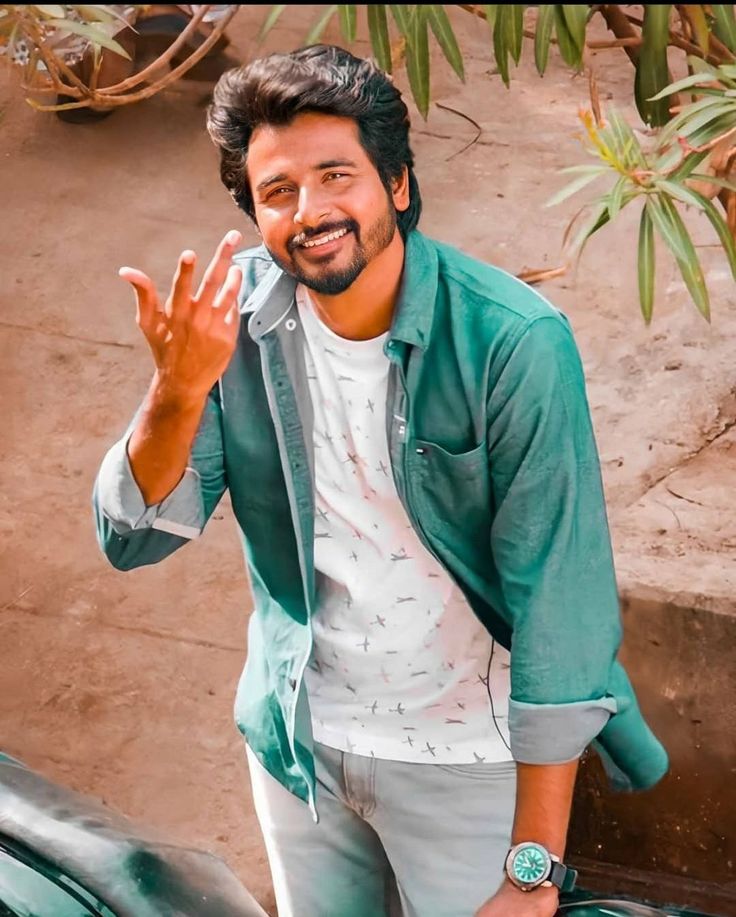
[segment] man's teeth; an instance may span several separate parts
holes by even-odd
[[[345,228],[339,230],[320,237],[314,240],[304,241],[301,245],[308,248],[320,246],[343,236],[349,231]]]

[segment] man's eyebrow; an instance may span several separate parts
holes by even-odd
[[[358,168],[357,163],[351,160],[345,159],[334,159],[317,163],[314,167],[314,171],[321,171],[328,169],[341,167]],[[289,179],[286,173],[280,173],[269,177],[260,182],[256,187],[256,191],[260,192],[265,190],[272,185]]]
[[[283,181],[287,179],[287,175],[285,173],[281,173],[265,179],[257,185],[256,190],[259,191],[265,190],[266,188],[275,183]]]
[[[358,168],[357,163],[346,159],[337,159],[320,162],[314,168],[319,171],[326,169],[340,167],[345,167]]]

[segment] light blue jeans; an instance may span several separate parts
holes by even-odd
[[[355,755],[316,744],[317,807],[321,821],[315,824],[308,806],[283,788],[247,750],[256,813],[262,829],[272,875],[279,917],[461,917],[472,917],[478,907],[496,891],[501,882],[504,858],[509,848],[515,801],[516,769],[514,762],[455,765],[405,763]]]

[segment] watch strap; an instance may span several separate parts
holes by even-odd
[[[574,889],[577,879],[578,874],[576,870],[558,861],[553,861],[549,879],[561,892],[568,893]]]

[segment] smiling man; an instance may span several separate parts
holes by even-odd
[[[254,600],[247,661],[236,699],[236,722],[246,738],[256,809],[263,831],[281,917],[374,917],[398,911],[409,917],[549,917],[576,876],[562,863],[578,757],[593,741],[616,785],[643,789],[667,770],[666,754],[643,721],[626,674],[615,658],[620,640],[619,609],[600,474],[579,356],[566,318],[535,292],[507,274],[426,237],[417,230],[421,201],[410,148],[408,112],[395,85],[375,65],[334,47],[318,46],[256,61],[221,77],[209,112],[208,129],[220,152],[222,182],[262,235],[263,246],[236,254],[240,234],[229,232],[194,292],[195,252],[182,253],[167,302],[160,306],[152,280],[132,267],[120,270],[137,292],[138,322],[154,353],[155,377],[130,429],[105,457],[94,491],[98,533],[105,554],[120,570],[157,562],[199,534],[226,489],[242,534]]]

